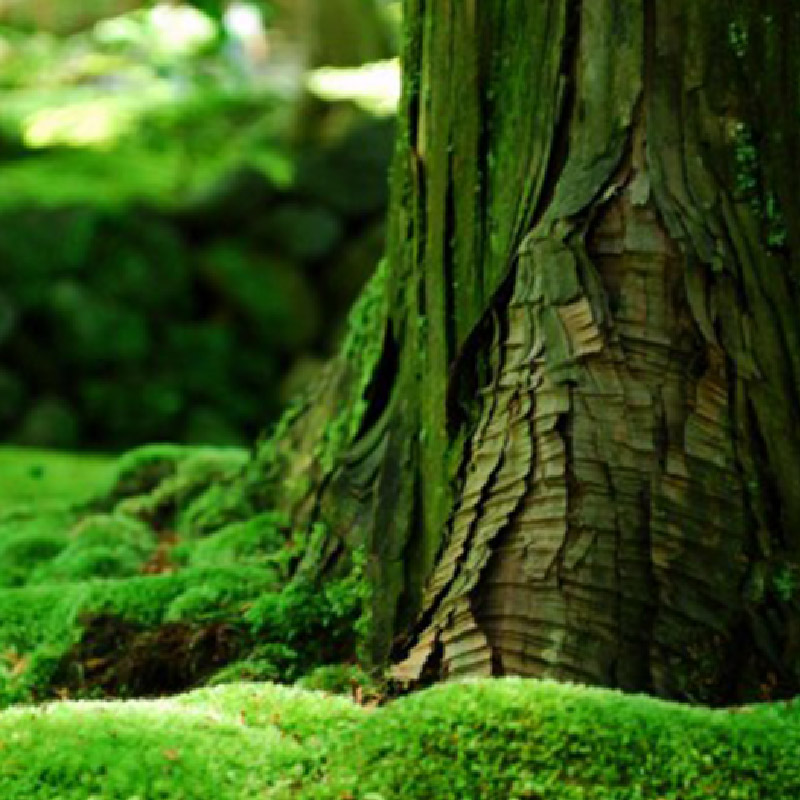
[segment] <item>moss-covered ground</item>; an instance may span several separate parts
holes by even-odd
[[[280,800],[423,800],[485,798],[508,800],[794,800],[800,796],[800,702],[716,710],[668,703],[645,697],[553,683],[506,679],[440,686],[378,705],[380,693],[366,675],[350,664],[359,596],[358,575],[345,575],[323,589],[285,580],[301,544],[276,514],[225,520],[226,506],[209,510],[221,495],[202,490],[211,482],[222,491],[247,462],[246,451],[154,446],[132,452],[120,460],[11,450],[0,453],[3,498],[0,507],[0,709],[0,797],[4,800],[223,800],[265,798]]]
[[[106,489],[112,480],[113,472],[113,461],[110,457],[83,455],[79,457],[64,453],[43,451],[20,448],[2,447],[0,451],[0,515],[23,504],[36,503],[37,507],[54,503],[81,502]]]
[[[360,611],[359,580],[349,574],[320,588],[295,580],[287,585],[287,576],[302,547],[279,514],[248,512],[227,484],[247,464],[248,451],[229,448],[190,448],[166,445],[141,448],[115,461],[96,457],[7,450],[0,457],[3,499],[0,503],[0,707],[61,697],[90,698],[158,696],[225,680],[265,678],[290,682],[318,667],[351,659],[355,648],[354,623]]]
[[[269,684],[236,684],[198,691],[167,700],[102,703],[60,703],[45,707],[12,709],[0,714],[0,795],[6,800],[133,800],[183,800],[272,798],[358,800],[465,800],[473,798],[572,800],[704,800],[721,798],[792,800],[800,795],[800,706],[790,704],[722,711],[690,708],[615,692],[510,679],[437,687],[375,709],[362,708],[342,697]]]

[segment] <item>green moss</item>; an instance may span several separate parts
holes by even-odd
[[[242,470],[249,458],[248,451],[237,448],[183,447],[167,445],[153,445],[138,449],[128,454],[121,460],[111,500],[121,500],[117,508],[125,513],[162,525],[174,524],[187,533],[187,520],[191,520],[196,512],[195,502],[216,485],[224,486]]]
[[[221,481],[208,485],[195,497],[178,509],[175,526],[179,532],[197,537],[207,535],[237,521],[246,520],[257,513],[250,500],[247,481],[241,479]]]
[[[236,448],[189,447],[174,445],[147,445],[126,453],[119,461],[112,490],[109,494],[105,505],[118,508],[129,514],[153,521],[172,524],[180,533],[202,535],[221,527],[231,520],[226,512],[231,506],[241,512],[239,498],[241,487],[230,484],[249,461],[249,452]],[[233,517],[246,518],[248,514],[240,514]]]
[[[733,145],[736,168],[736,189],[738,198],[748,205],[762,225],[767,244],[774,248],[781,248],[786,244],[787,230],[784,216],[774,192],[767,189],[752,127],[740,122],[735,125],[733,137]]]
[[[550,800],[638,800],[643,797],[688,800],[712,797],[741,798],[792,798],[800,788],[800,770],[795,757],[800,740],[797,714],[776,707],[773,713],[712,711],[595,689],[510,679],[443,686],[400,700],[368,718],[333,742],[326,765],[315,778],[281,797],[338,798],[345,796],[461,799],[467,797],[546,798]]]
[[[108,545],[123,545],[143,556],[150,555],[156,543],[155,538],[151,530],[140,521],[119,513],[111,514],[94,514],[80,519],[72,528],[70,533],[73,540],[73,547],[79,548]]]
[[[170,637],[211,635],[208,646],[213,650],[215,631],[220,631],[220,656],[208,655],[210,669],[235,661],[215,679],[270,677],[290,682],[316,666],[354,657],[355,628],[363,607],[363,563],[320,588],[316,583],[297,580],[282,589],[302,551],[301,537],[293,536],[284,517],[273,512],[248,516],[240,505],[226,506],[224,492],[241,473],[250,455],[243,450],[152,446],[129,453],[108,473],[110,490],[82,511],[67,509],[39,515],[27,510],[0,518],[0,599],[0,705],[50,697],[66,684],[73,691],[127,692],[105,667],[99,683],[91,681],[91,664],[125,659],[125,651],[141,653],[148,645],[169,647]],[[188,672],[176,688],[197,685],[208,678],[208,668]],[[205,526],[233,511],[246,517],[209,531]],[[186,510],[202,507],[204,514],[186,518]]]
[[[112,477],[112,459],[102,456],[68,454],[9,447],[2,447],[0,451],[0,484],[2,491],[0,498],[0,514],[16,507],[35,501],[38,512],[49,504],[77,503],[84,502],[108,487]]]
[[[163,621],[172,605],[187,597],[195,596],[198,589],[214,592],[217,599],[216,614],[241,612],[241,606],[275,587],[272,576],[261,568],[229,567],[188,569],[172,574],[133,578],[123,581],[98,582],[90,585],[93,591],[85,610],[94,613],[107,613],[146,625],[155,625]]]
[[[169,700],[104,703],[60,703],[45,708],[9,710],[0,715],[0,795],[11,800],[171,798],[207,799],[210,785],[219,800],[257,797],[294,800],[403,798],[407,800],[486,798],[569,800],[706,800],[710,798],[790,800],[800,792],[800,769],[795,758],[800,741],[800,714],[796,703],[719,711],[694,708],[621,693],[546,682],[506,679],[437,687],[371,711],[340,697],[270,685],[232,685],[200,690]]]
[[[36,584],[51,582],[72,582],[95,578],[114,578],[131,577],[138,574],[156,546],[155,537],[147,527],[137,520],[117,514],[90,516],[80,521],[69,530],[69,544],[56,555],[40,565],[29,576],[29,583]]]
[[[68,544],[68,540],[64,531],[59,532],[58,528],[51,529],[46,525],[29,524],[12,525],[13,533],[7,534],[0,543],[0,586],[6,588],[25,585],[36,570],[61,554]],[[0,532],[8,529],[9,525],[0,525]]]
[[[343,450],[353,442],[360,428],[367,406],[366,395],[384,346],[384,331],[386,323],[387,282],[389,273],[387,262],[383,260],[348,316],[347,333],[340,351],[340,356],[346,363],[353,376],[347,397],[343,398],[340,411],[334,415],[326,427],[316,453],[324,472],[330,472]]]
[[[282,676],[282,669],[270,660],[265,658],[250,658],[227,665],[217,672],[207,681],[207,685],[211,687],[221,685],[235,683],[248,683],[268,681],[279,681]]]
[[[211,689],[201,689],[176,698],[176,704],[188,707],[200,707],[209,708],[221,714],[234,716],[250,727],[277,727],[283,734],[300,741],[307,741],[312,745],[320,739],[349,728],[368,714],[366,710],[341,697],[327,697],[318,692],[283,686],[240,684]]]
[[[0,522],[0,587],[7,588],[56,581],[61,582],[103,577],[122,577],[136,574],[155,547],[155,540],[151,531],[139,521],[120,515],[93,515],[82,519],[76,511],[58,511],[37,513],[29,509],[6,515]]]
[[[247,459],[244,451],[234,448],[220,448],[192,447],[168,444],[155,444],[140,447],[127,452],[117,461],[112,492],[115,498],[122,498],[138,496],[149,493],[158,488],[163,481],[181,474],[185,476],[199,473],[206,474],[210,468],[237,468]]]
[[[89,664],[108,661],[163,637],[226,630],[218,665],[234,659],[214,680],[272,678],[290,682],[317,666],[353,658],[358,625],[364,609],[364,560],[355,559],[349,572],[320,586],[313,581],[297,580],[283,587],[304,548],[302,536],[294,535],[283,516],[275,513],[252,514],[247,505],[248,483],[241,479],[250,454],[243,450],[156,445],[130,452],[106,472],[108,491],[82,510],[63,509],[40,515],[27,510],[0,519],[0,565],[6,589],[0,591],[0,655],[0,705],[50,697],[67,685],[71,691],[128,691],[105,670],[101,684],[82,677]],[[194,686],[208,678],[205,668],[177,687]],[[244,518],[213,528],[210,523],[226,522],[228,512]],[[239,486],[241,494],[225,491]]]
[[[351,696],[358,690],[364,693],[375,693],[377,689],[375,681],[362,669],[358,665],[344,664],[334,664],[319,666],[297,681],[297,686],[307,690],[322,691],[327,693]]]
[[[277,592],[267,593],[259,597],[247,611],[244,617],[256,640],[265,642],[272,650],[270,654],[274,662],[283,669],[284,679],[293,680],[317,665],[330,663],[353,658],[356,642],[355,625],[361,611],[361,598],[356,584],[348,578],[326,582],[321,586],[297,579]]]
[[[32,577],[34,583],[54,582],[71,582],[97,578],[118,578],[134,576],[139,573],[144,561],[141,554],[134,549],[124,545],[94,545],[90,546],[69,547],[48,563],[35,571]]]
[[[149,525],[118,510],[83,517],[67,511],[0,522],[0,565],[6,589],[0,591],[0,655],[0,705],[53,696],[68,675],[69,685],[81,685],[82,658],[96,661],[119,656],[129,637],[157,637],[159,630],[182,624],[188,631],[221,624],[232,630],[238,644],[223,657],[241,659],[216,679],[269,677],[290,682],[318,665],[353,658],[358,621],[363,612],[363,563],[357,562],[347,575],[323,585],[297,580],[283,588],[301,547],[280,514],[266,513],[224,527],[207,536],[160,540]],[[181,497],[194,484],[205,486],[221,468],[237,467],[242,459],[229,453],[152,448],[128,457],[120,468],[111,498],[123,496],[117,505],[130,511],[162,509],[166,483]],[[96,620],[120,629],[100,657],[91,652]],[[146,489],[155,486],[148,495],[125,497],[132,488]],[[146,567],[167,571],[163,574],[139,575]],[[77,656],[77,646],[89,655]],[[159,501],[148,507],[154,495]]]
[[[114,580],[89,580],[0,590],[0,653],[6,657],[5,669],[0,668],[0,705],[19,702],[35,697],[49,697],[56,688],[53,683],[63,659],[81,637],[92,619],[101,616],[111,617],[152,629],[174,619],[192,622],[203,622],[212,619],[240,620],[245,609],[275,587],[274,579],[265,569],[241,567],[185,569],[175,574],[143,576]]]
[[[47,709],[8,711],[0,721],[0,732],[4,745],[0,761],[0,794],[7,800],[29,800],[58,797],[64,800],[129,800],[133,798],[198,800],[209,797],[209,791],[220,800],[254,797],[303,766],[307,758],[302,746],[268,723],[258,726],[243,724],[239,711],[227,711],[197,702],[177,704],[165,700],[111,705],[91,704],[68,704]]]
[[[233,523],[206,537],[186,545],[178,555],[192,566],[223,566],[233,564],[269,565],[286,541],[289,534],[288,524],[284,515],[273,513],[265,513],[254,516],[245,521]]]

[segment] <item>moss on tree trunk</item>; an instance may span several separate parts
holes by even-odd
[[[321,575],[341,569],[348,551],[367,549],[372,587],[371,657],[377,664],[393,659],[396,678],[411,683],[459,675],[514,674],[556,677],[717,703],[795,693],[800,682],[800,435],[794,423],[800,410],[800,216],[790,170],[798,156],[800,12],[777,0],[628,0],[556,1],[406,0],[405,88],[394,169],[387,270],[353,319],[357,336],[279,434],[264,447],[251,472],[266,502],[290,509],[297,524],[316,530],[303,569]]]

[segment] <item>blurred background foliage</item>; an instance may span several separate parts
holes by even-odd
[[[16,444],[112,451],[155,440],[220,444],[246,443],[273,418],[288,395],[307,382],[337,341],[344,314],[382,253],[389,163],[399,79],[395,53],[400,4],[381,0],[243,0],[145,3],[125,0],[0,0],[0,440]]]

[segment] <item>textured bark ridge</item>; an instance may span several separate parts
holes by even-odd
[[[694,638],[698,650],[708,649],[714,663],[723,647],[739,647],[726,633],[740,606],[738,591],[746,560],[742,549],[746,525],[742,481],[732,444],[728,373],[722,350],[705,344],[686,301],[683,283],[686,262],[656,213],[640,146],[636,164],[622,171],[608,200],[597,208],[585,243],[530,237],[521,250],[513,297],[498,329],[493,381],[485,388],[481,422],[473,437],[463,490],[448,528],[447,542],[422,601],[432,618],[409,658],[395,669],[398,677],[418,681],[429,659],[438,654],[442,675],[511,674],[558,677],[677,694],[681,674],[668,669],[671,657],[686,662],[680,646]]]

